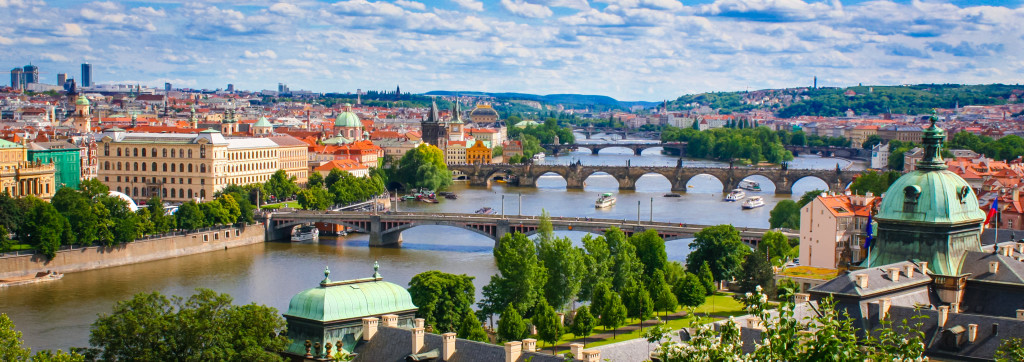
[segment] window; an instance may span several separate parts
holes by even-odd
[[[206,168],[205,164],[200,164],[200,171],[201,173],[205,173],[206,172]]]
[[[146,157],[146,150],[144,147],[142,150],[142,157]]]
[[[162,150],[162,157],[165,157],[166,158],[168,154],[168,150],[165,148],[163,149]]]
[[[138,162],[134,162],[134,165],[133,170],[135,171],[139,171],[139,166]]]
[[[176,167],[175,167],[176,165],[172,163],[171,166],[171,172],[176,172]]]
[[[122,170],[122,166],[121,162],[118,162],[116,168],[117,166],[117,170],[120,171]]]
[[[110,163],[109,161],[105,161],[104,166],[104,170],[108,170],[112,169],[110,167]]]
[[[157,158],[157,150],[156,148],[152,148],[151,152],[151,156],[155,158],[156,156]]]
[[[202,146],[200,148],[200,158],[205,158],[206,152],[206,148]]]
[[[157,171],[158,169],[157,164],[156,162],[152,162],[151,170],[153,171]]]
[[[120,157],[122,155],[121,148],[117,148],[117,156]]]
[[[168,170],[167,163],[164,163],[163,166],[163,172],[167,172]]]
[[[139,149],[137,148],[133,148],[133,157],[138,157],[139,155]]]
[[[147,167],[146,163],[142,162],[144,163],[141,164],[142,168],[141,170],[143,171],[147,171]]]
[[[104,143],[104,156],[110,156],[109,143]]]
[[[192,150],[190,148],[188,151],[188,158],[192,158],[193,156]]]
[[[188,172],[191,173],[193,172],[193,166],[192,164],[188,164]]]
[[[193,194],[192,189],[189,189],[188,192],[188,198],[192,198],[193,196]]]
[[[184,164],[182,164],[180,163],[178,168],[179,172],[185,172],[185,169]]]
[[[911,185],[904,188],[904,199],[903,212],[907,213],[911,213],[916,211],[916,209],[920,195],[920,187],[915,185]]]

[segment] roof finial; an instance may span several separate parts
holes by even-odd
[[[379,272],[379,265],[378,261],[375,260],[374,265],[374,273],[373,277],[376,278],[381,278],[381,274]]]
[[[329,271],[329,266],[325,266],[324,274],[325,278],[319,283],[322,284],[327,284],[331,283],[331,280],[329,279],[330,269]]]

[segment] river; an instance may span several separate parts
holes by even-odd
[[[317,286],[325,266],[330,266],[332,280],[367,277],[373,274],[372,263],[379,260],[384,279],[406,287],[414,274],[435,269],[446,272],[474,276],[479,299],[480,289],[496,271],[491,251],[493,241],[470,231],[441,226],[422,226],[405,231],[403,248],[369,248],[367,235],[354,235],[344,238],[323,238],[320,244],[266,243],[180,258],[67,274],[61,281],[0,288],[0,313],[7,313],[22,332],[26,345],[35,348],[63,348],[88,345],[89,327],[99,314],[110,313],[114,304],[137,293],[157,291],[167,294],[187,296],[196,288],[208,288],[233,295],[236,303],[261,303],[286,311],[290,297],[299,291]],[[491,187],[471,187],[457,181],[451,190],[458,194],[458,200],[443,200],[437,204],[403,202],[399,204],[400,211],[445,212],[472,212],[482,207],[491,207],[501,213],[504,194],[504,213],[537,215],[544,210],[555,216],[584,216],[633,220],[637,219],[638,203],[641,218],[662,221],[708,224],[730,223],[736,226],[767,227],[769,210],[779,201],[798,197],[805,192],[826,186],[821,180],[806,179],[794,184],[793,195],[774,195],[772,184],[765,179],[753,179],[761,183],[767,206],[752,210],[741,210],[739,204],[722,201],[722,183],[709,176],[694,177],[686,193],[677,198],[662,197],[670,190],[668,180],[647,175],[638,182],[636,191],[618,191],[615,180],[609,175],[591,175],[584,190],[565,190],[565,180],[556,175],[540,177],[537,188],[521,188],[496,184]],[[633,165],[675,166],[677,158],[660,154],[657,149],[646,150],[643,156],[634,156],[629,149],[605,149],[597,157],[586,150],[561,157],[548,157],[542,162],[626,165],[627,160]],[[810,156],[798,158],[791,163],[792,168],[834,168],[837,162],[844,168],[850,161]],[[669,260],[685,261],[689,240],[677,240],[666,244]],[[601,192],[617,192],[618,204],[610,209],[596,210],[592,203]],[[583,232],[558,232],[578,242]],[[722,164],[708,161],[684,160],[685,164]],[[863,168],[863,163],[854,163],[853,169]]]

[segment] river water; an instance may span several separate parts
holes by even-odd
[[[196,288],[208,288],[233,295],[236,303],[261,303],[285,312],[291,295],[314,286],[323,278],[323,267],[330,266],[332,281],[372,276],[374,261],[379,261],[384,279],[406,287],[414,274],[430,270],[474,276],[479,299],[480,289],[496,271],[491,251],[493,241],[474,232],[443,226],[422,226],[405,231],[403,248],[369,248],[367,236],[358,234],[343,238],[322,238],[320,244],[267,243],[172,259],[68,274],[60,281],[0,289],[0,313],[7,313],[16,324],[28,346],[35,348],[63,348],[88,345],[89,327],[99,314],[110,313],[114,304],[137,293],[157,291],[167,294],[187,296]],[[400,211],[445,212],[472,212],[482,207],[490,207],[501,213],[503,194],[505,214],[539,214],[543,209],[555,216],[584,216],[636,220],[639,211],[641,219],[709,225],[728,223],[738,226],[768,227],[768,213],[777,201],[799,197],[803,192],[826,187],[821,180],[806,179],[794,184],[794,195],[774,195],[772,184],[765,179],[752,179],[761,183],[767,206],[752,210],[741,210],[739,204],[722,201],[722,184],[709,176],[694,177],[686,193],[677,198],[662,197],[670,188],[668,181],[660,176],[646,176],[638,182],[636,191],[619,191],[615,180],[609,175],[594,175],[588,179],[584,190],[565,190],[565,182],[559,175],[541,176],[537,188],[519,188],[497,183],[489,187],[470,187],[458,181],[452,188],[459,198],[434,204],[403,202],[398,205]],[[642,156],[634,156],[629,149],[604,149],[598,157],[585,150],[560,157],[549,157],[542,162],[625,165],[627,160],[633,165],[675,166],[678,158],[661,155],[658,149],[646,150]],[[846,168],[850,161],[813,157],[798,157],[790,165],[794,168],[835,168],[836,162]],[[667,244],[668,259],[685,261],[689,240],[675,240]],[[617,206],[597,211],[592,204],[600,192],[615,192],[618,198]],[[688,165],[723,165],[709,161],[683,160]],[[582,232],[559,232],[579,242]],[[852,168],[864,168],[858,162]]]

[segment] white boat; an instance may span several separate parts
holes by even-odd
[[[741,200],[746,197],[746,196],[745,192],[741,189],[734,189],[725,197],[725,201],[737,201]]]
[[[610,193],[604,193],[596,200],[595,205],[596,208],[604,208],[612,206],[616,203],[616,198]]]
[[[308,241],[317,242],[319,235],[319,230],[314,226],[308,225],[304,225],[293,229],[291,239],[292,242],[304,242]]]
[[[765,206],[765,203],[762,197],[758,196],[754,196],[749,198],[742,203],[742,209],[752,209],[760,207]]]
[[[746,180],[744,180],[739,183],[739,188],[752,191],[761,191],[761,188],[758,182]]]
[[[545,153],[541,152],[534,155],[533,156],[533,161],[540,161],[544,160],[546,156]]]

